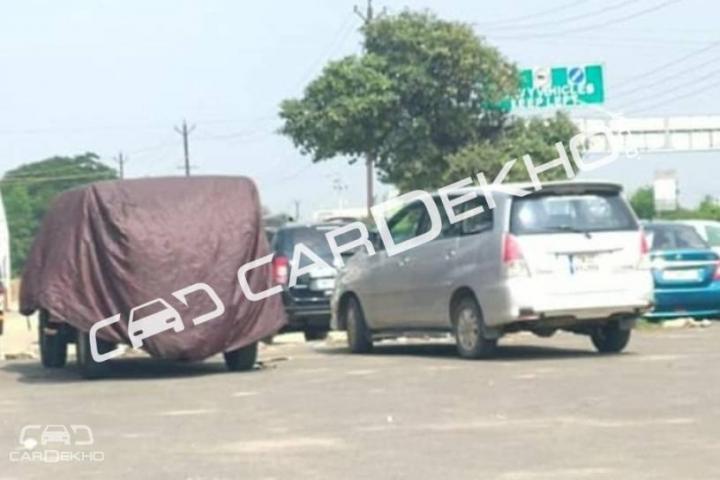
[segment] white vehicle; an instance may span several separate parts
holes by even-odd
[[[483,207],[483,211],[454,224],[449,224],[447,213],[438,195],[434,198],[443,222],[441,233],[432,240],[391,257],[375,237],[376,255],[358,252],[339,275],[333,298],[333,328],[347,330],[351,352],[370,351],[374,339],[414,333],[455,333],[459,355],[469,359],[493,355],[498,339],[504,334],[524,330],[546,337],[561,329],[590,336],[599,352],[620,352],[627,345],[635,320],[651,307],[653,299],[653,280],[646,259],[647,245],[635,215],[621,194],[621,185],[601,182],[550,182],[536,193],[527,185],[513,185],[529,193],[521,197],[499,191],[493,193],[495,208],[489,209],[481,189],[465,189],[452,193],[455,198],[475,192],[475,197],[457,206],[455,214]],[[388,222],[390,234],[396,244],[432,231],[426,205],[416,200],[398,212]]]
[[[714,251],[720,255],[720,222],[707,220],[683,220],[678,222],[692,227],[695,229],[702,239],[706,241]]]

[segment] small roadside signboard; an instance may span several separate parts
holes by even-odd
[[[602,65],[596,64],[589,65],[542,67],[520,70],[520,88],[518,94],[510,100],[510,109],[529,109],[562,108],[604,104],[605,97]]]

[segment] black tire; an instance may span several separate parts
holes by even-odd
[[[350,297],[346,304],[344,313],[346,325],[348,346],[352,353],[368,353],[373,349],[372,334],[367,326],[362,308],[359,302],[355,297]]]
[[[76,352],[76,358],[79,371],[82,377],[88,379],[95,379],[103,377],[107,374],[109,367],[107,361],[98,363],[92,356],[90,342],[90,337],[87,332],[77,331]],[[98,338],[97,343],[98,350],[101,354],[110,352],[116,348],[114,344],[102,340]]]
[[[481,311],[476,301],[470,297],[465,297],[458,302],[454,307],[452,313],[452,321],[455,335],[458,354],[463,358],[471,359],[490,358],[495,355],[497,348],[497,339],[489,339],[484,336],[484,324]]]
[[[61,368],[66,365],[67,357],[67,342],[63,331],[58,324],[53,324],[50,320],[49,312],[45,310],[39,310],[39,323],[38,328],[40,356],[42,365],[46,368]]]
[[[306,341],[310,341],[325,340],[327,337],[329,332],[326,330],[310,328],[304,331],[304,337]]]
[[[591,335],[592,342],[597,351],[601,353],[618,353],[624,350],[628,343],[631,335],[631,329],[621,329],[617,322],[612,322],[596,329]]]
[[[256,342],[236,350],[223,353],[227,368],[231,371],[248,371],[253,369],[257,359],[258,343]]]

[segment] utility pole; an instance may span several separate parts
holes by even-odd
[[[300,201],[298,200],[294,200],[295,212],[295,219],[294,217],[295,222],[298,222],[299,221],[300,211]]]
[[[121,153],[120,151],[115,159],[116,163],[117,161],[119,174],[120,179],[124,179],[124,168],[125,158],[122,152]]]
[[[375,156],[371,153],[365,153],[366,169],[366,180],[367,202],[367,217],[371,218],[371,209],[374,203],[374,170]],[[363,22],[366,28],[374,19],[374,12],[372,2],[372,0],[367,0],[367,4],[365,12],[364,14],[357,5],[354,8],[355,15],[358,15]]]
[[[180,134],[183,138],[184,162],[185,175],[190,177],[190,167],[189,152],[188,137],[191,132],[195,129],[195,124],[189,128],[185,120],[184,119],[181,127],[174,127],[175,131]]]

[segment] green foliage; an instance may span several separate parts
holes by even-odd
[[[377,154],[383,142],[383,134],[390,129],[388,122],[397,106],[397,97],[392,91],[392,82],[382,73],[382,59],[371,55],[360,57],[350,56],[326,66],[322,75],[308,86],[304,98],[300,100],[293,99],[282,101],[280,115],[286,121],[281,131],[292,138],[294,142],[304,153],[312,155],[314,161],[328,159],[338,155],[356,156],[366,153]]]
[[[473,143],[448,158],[448,167],[443,176],[441,183],[448,184],[482,172],[490,183],[495,178],[506,163],[512,160],[517,160],[504,181],[529,181],[528,173],[522,161],[523,155],[529,155],[535,166],[559,158],[560,154],[555,144],[562,143],[566,153],[570,159],[569,140],[578,132],[575,126],[565,113],[557,113],[555,117],[548,119],[535,118],[528,120],[517,118],[510,121],[502,132],[492,138]],[[563,168],[558,167],[549,170],[541,174],[541,178],[546,181],[567,178]]]
[[[62,191],[98,180],[118,178],[115,170],[99,162],[96,153],[86,153],[71,157],[54,157],[41,161],[23,165],[6,173],[0,183],[10,234],[12,268],[14,276],[22,271],[25,260],[42,219],[56,195]]]
[[[673,211],[659,212],[655,212],[653,188],[650,186],[646,186],[640,188],[634,192],[630,199],[630,203],[639,218],[647,220],[653,219],[672,220],[709,220],[720,221],[720,206],[716,200],[710,196],[706,196],[697,207],[693,209],[681,207]]]
[[[316,162],[343,155],[355,158],[366,155],[375,160],[381,180],[395,185],[403,190],[441,186],[452,172],[463,171],[470,163],[468,156],[471,150],[482,160],[472,162],[473,171],[490,171],[499,154],[519,152],[521,147],[513,148],[508,144],[514,141],[533,147],[521,154],[537,154],[536,162],[554,158],[542,141],[549,142],[551,151],[555,140],[566,142],[575,130],[563,117],[548,122],[511,120],[505,112],[495,106],[516,91],[518,83],[517,69],[496,50],[483,42],[469,25],[441,20],[429,13],[405,12],[375,20],[364,29],[366,54],[330,63],[318,78],[311,82],[301,98],[282,101],[280,115],[284,122],[281,132],[289,136],[299,148]]]
[[[648,186],[637,189],[630,198],[630,203],[637,216],[641,219],[649,220],[655,217],[654,195],[652,187]]]

